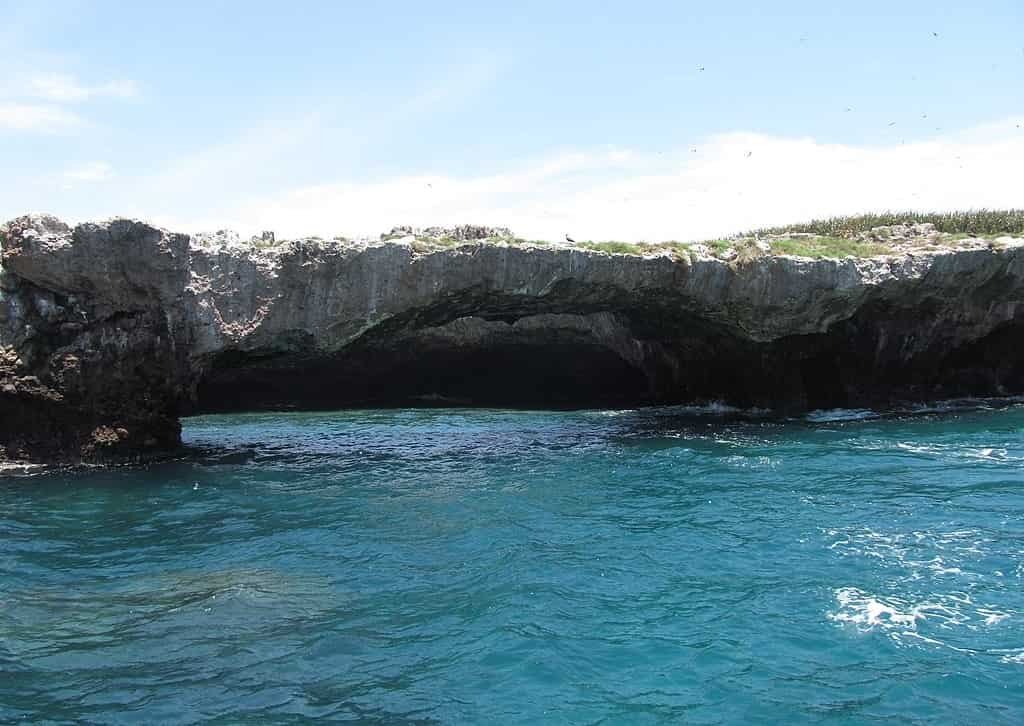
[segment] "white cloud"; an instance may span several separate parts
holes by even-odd
[[[117,80],[98,85],[91,86],[82,84],[72,75],[57,73],[37,73],[27,79],[27,93],[33,97],[59,103],[81,102],[96,97],[131,98],[138,95],[138,85],[132,80]]]
[[[312,111],[289,118],[264,122],[241,132],[231,138],[177,158],[171,164],[148,179],[146,183],[161,194],[193,196],[197,191],[202,194],[220,190],[252,176],[272,172],[274,162],[286,154],[309,153],[309,149],[302,150],[321,130],[322,118],[318,112]]]
[[[46,133],[66,131],[82,124],[81,116],[60,107],[44,104],[9,102],[0,101],[0,130],[28,131]]]
[[[566,232],[576,238],[649,240],[705,238],[759,226],[790,223],[814,217],[886,209],[951,209],[1022,206],[1020,190],[1024,184],[1024,119],[1015,119],[903,145],[855,146],[744,132],[716,135],[697,145],[656,154],[626,149],[581,151],[559,154],[498,173],[469,177],[436,174],[390,178],[368,183],[341,180],[236,203],[205,220],[191,219],[181,228],[233,227],[244,233],[271,228],[283,236],[379,233],[397,224],[418,225],[472,223],[507,225],[522,236],[560,240]],[[176,220],[187,219],[186,210],[177,210]]]
[[[129,98],[138,95],[138,88],[134,81],[118,80],[91,86],[82,84],[72,75],[56,73],[37,73],[22,75],[15,73],[0,81],[0,130],[45,133],[67,132],[86,123],[80,114],[67,108],[67,104],[76,103],[99,97],[118,98]]]
[[[346,117],[352,112],[346,105],[335,99],[258,121],[208,145],[175,157],[169,164],[141,182],[147,191],[158,194],[163,200],[206,206],[212,201],[223,197],[225,189],[253,188],[253,184],[278,184],[275,178],[289,171],[303,174],[303,160],[326,153],[343,158],[351,158],[404,132],[423,118],[462,109],[472,98],[496,79],[504,66],[503,57],[490,53],[481,53],[468,60],[445,65],[442,71],[418,83],[408,97],[403,97],[392,106],[360,109],[356,123]]]
[[[493,83],[499,77],[508,62],[504,57],[491,51],[476,51],[467,58],[445,67],[443,71],[423,84],[408,98],[399,103],[395,109],[396,116],[405,117],[414,117],[435,113],[441,109],[460,109],[468,100]]]
[[[101,182],[109,180],[112,176],[112,168],[107,162],[93,162],[69,168],[64,171],[61,176],[64,181],[71,183],[77,182],[82,183],[86,183]]]

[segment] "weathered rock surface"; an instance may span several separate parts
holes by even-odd
[[[0,457],[56,461],[102,460],[170,449],[179,443],[179,416],[192,412],[432,403],[553,407],[622,406],[707,400],[788,410],[1024,392],[1024,241],[1007,240],[991,247],[862,259],[818,260],[766,256],[736,264],[708,257],[612,255],[576,249],[480,243],[421,253],[408,244],[304,241],[262,251],[228,234],[192,239],[128,219],[68,227],[50,216],[16,218],[4,228],[0,309]]]

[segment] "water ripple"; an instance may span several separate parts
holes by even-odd
[[[892,412],[830,411],[790,420],[718,407],[605,412],[389,411],[203,417],[186,423],[191,457],[144,468],[45,473],[0,480],[0,721],[168,723],[329,720],[387,723],[675,723],[867,721],[1018,723],[1024,708],[1020,681],[1024,660],[1024,407],[987,400]]]

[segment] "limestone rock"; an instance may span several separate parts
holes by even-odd
[[[179,439],[178,416],[198,411],[454,402],[469,404],[551,406],[621,406],[719,400],[735,405],[789,409],[869,405],[961,395],[996,394],[1024,391],[1024,246],[1014,238],[963,250],[937,248],[867,259],[815,260],[768,255],[722,261],[695,247],[689,256],[611,254],[574,248],[497,245],[509,230],[483,227],[391,231],[407,243],[304,240],[263,249],[226,232],[189,238],[136,220],[118,219],[69,227],[53,217],[20,216],[5,225],[0,286],[0,444],[8,458],[62,460],[120,458],[173,447]],[[427,233],[463,243],[442,249],[417,249],[415,235]],[[927,236],[926,224],[895,234]]]

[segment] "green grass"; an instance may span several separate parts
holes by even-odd
[[[988,241],[992,241],[1007,234],[1013,235],[1013,233],[1002,232],[998,233],[985,233],[973,234],[963,233],[945,234],[939,243],[953,243],[969,239],[982,239]]]
[[[722,239],[704,241],[703,244],[709,248],[714,255],[719,256],[723,255],[729,250],[734,248],[738,245],[736,240]]]
[[[462,246],[463,242],[449,236],[438,237],[434,237],[427,235],[417,234],[412,244],[413,249],[417,252],[423,254],[443,249],[447,249]]]
[[[689,261],[693,253],[692,244],[690,243],[675,241],[667,241],[665,242],[648,245],[654,250],[663,251],[668,251],[677,259]]]
[[[771,253],[778,255],[789,255],[821,259],[826,258],[869,257],[884,254],[891,250],[887,245],[867,242],[847,238],[828,236],[812,237],[787,238],[770,241]]]
[[[1024,209],[995,210],[979,209],[956,212],[908,212],[892,211],[812,220],[805,223],[756,230],[730,238],[719,238],[701,242],[716,257],[727,257],[740,264],[766,254],[754,241],[763,237],[770,246],[770,254],[817,258],[869,257],[891,252],[894,245],[887,240],[869,242],[857,238],[875,228],[912,223],[932,223],[941,235],[930,243],[955,248],[957,242],[969,238],[993,239],[1001,235],[1024,235]],[[577,248],[612,254],[645,255],[667,252],[679,262],[692,261],[694,243],[674,241],[654,243],[615,240],[599,241],[590,240],[573,245]],[[550,246],[562,247],[560,243],[509,236],[494,236],[479,240],[459,240],[452,237],[435,237],[417,234],[413,243],[414,250],[422,254],[466,245],[491,244]],[[392,232],[381,236],[383,242],[410,235],[410,228],[396,228]],[[788,236],[797,234],[817,235],[813,237]],[[272,246],[280,246],[286,240],[277,240]],[[346,238],[334,238],[344,243]],[[914,243],[914,239],[900,244]]]
[[[933,223],[939,232],[951,234],[980,235],[1024,234],[1024,209],[995,210],[979,209],[955,212],[904,212],[892,211],[812,220],[806,223],[761,229],[749,232],[748,236],[760,235],[764,236],[791,233],[808,233],[836,237],[851,236],[869,231],[874,227],[916,223]]]
[[[425,234],[416,234],[414,237],[413,246],[416,251],[422,253],[465,246],[472,246],[480,244],[506,244],[510,246],[522,246],[527,245],[544,246],[551,245],[549,241],[528,239],[508,236],[493,236],[485,238],[464,240],[449,236],[436,237]],[[385,234],[380,239],[385,242],[408,236],[404,234]]]
[[[427,235],[417,235],[415,241],[415,249],[420,252],[427,252],[440,249],[447,249],[465,246],[471,246],[479,244],[506,244],[512,246],[522,246],[526,245],[547,246],[549,242],[541,240],[531,240],[515,237],[491,237],[473,240],[460,240],[450,236],[434,237]]]
[[[667,252],[676,260],[682,262],[688,262],[692,260],[693,250],[693,245],[689,243],[676,241],[668,241],[656,243],[613,241],[587,241],[574,244],[575,248],[602,252],[610,254],[621,254],[641,256]]]
[[[642,243],[635,243],[620,241],[586,241],[574,245],[579,248],[615,254],[626,254],[641,255],[650,248]]]

